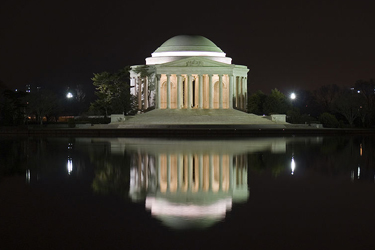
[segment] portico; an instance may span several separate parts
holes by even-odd
[[[139,111],[146,110],[149,106],[153,106],[157,109],[235,109],[246,111],[247,95],[247,74],[248,70],[246,66],[231,64],[231,58],[227,57],[216,45],[206,38],[199,36],[177,36],[168,40],[153,53],[152,56],[146,59],[146,65],[132,66],[131,75],[131,84],[134,89],[133,94],[138,96],[138,107]],[[148,75],[144,76],[136,70],[143,67],[148,69]]]

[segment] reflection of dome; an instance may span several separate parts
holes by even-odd
[[[213,42],[206,38],[202,36],[192,35],[179,35],[169,39],[160,46],[154,53],[167,52],[186,51],[215,52],[219,52],[223,53],[223,51],[213,43]]]
[[[162,223],[170,227],[178,229],[206,228],[211,226],[215,223],[225,218],[226,212],[231,210],[232,206],[232,199],[230,198],[219,199],[212,203],[198,202],[202,204],[192,203],[175,203],[162,198],[157,198],[148,196],[146,199],[146,208],[151,210],[151,214],[162,221]]]

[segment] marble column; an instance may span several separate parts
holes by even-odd
[[[233,107],[233,84],[234,78],[233,80],[234,76],[232,75],[230,75],[229,78],[229,96],[228,100],[229,104],[229,108],[232,109]]]
[[[170,109],[171,107],[171,85],[170,76],[172,75],[168,74],[167,75],[167,109]]]
[[[210,73],[209,78],[209,109],[213,109],[213,82],[212,77],[213,77]]]
[[[142,82],[140,77],[137,77],[137,95],[138,107],[138,111],[141,111],[142,109],[142,101],[141,96],[142,92],[141,89],[142,91],[141,84]]]
[[[161,107],[161,88],[160,79],[160,75],[156,75],[155,77],[156,83],[157,97],[156,108],[160,109]]]
[[[182,87],[181,85],[182,83],[181,79],[182,81],[182,77],[183,76],[179,75],[177,77],[177,109],[181,109],[182,103]]]
[[[145,77],[144,90],[144,108],[145,110],[148,109],[149,105],[148,100],[148,87],[149,81],[147,76]]]
[[[248,110],[248,106],[247,108],[248,105],[247,102],[248,104],[248,100],[247,85],[247,77],[244,77],[244,106],[245,104],[244,109],[246,111]]]
[[[223,109],[223,75],[221,74],[219,74],[219,109]]]
[[[203,75],[199,75],[199,109],[203,109]]]
[[[188,100],[187,105],[188,107],[186,108],[191,109],[192,107],[192,86],[193,88],[192,83],[192,75],[188,75]]]
[[[235,76],[235,91],[236,89],[235,94],[235,108],[238,109],[239,109],[239,77],[237,76]]]

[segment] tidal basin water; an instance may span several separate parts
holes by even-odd
[[[370,136],[327,137],[269,137],[238,140],[191,140],[115,138],[0,138],[0,249],[334,249],[375,249],[375,138]]]

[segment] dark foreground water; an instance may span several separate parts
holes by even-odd
[[[242,140],[181,141],[171,140],[112,138],[56,138],[0,139],[0,249],[375,249],[375,141],[373,137],[359,136],[355,137],[310,137],[254,138]]]

